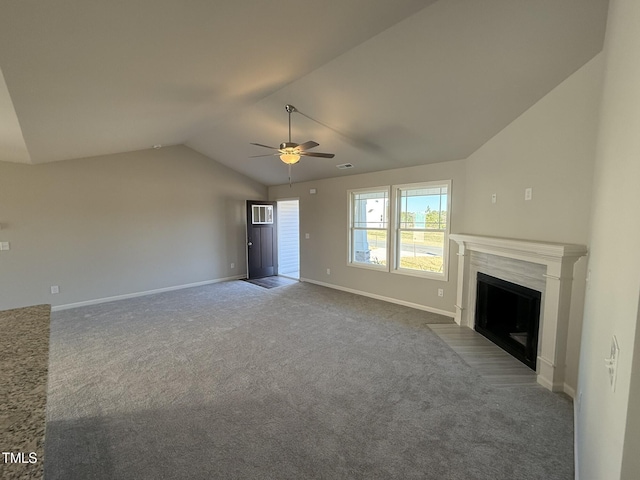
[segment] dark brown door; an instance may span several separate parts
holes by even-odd
[[[248,279],[277,275],[277,229],[276,202],[256,201],[247,201],[247,251]]]

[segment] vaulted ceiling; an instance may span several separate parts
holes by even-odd
[[[157,145],[184,144],[268,186],[287,182],[286,168],[277,157],[249,158],[267,152],[249,142],[277,145],[287,139],[287,102],[306,115],[292,114],[293,141],[315,140],[321,145],[315,150],[336,153],[335,159],[304,158],[294,168],[294,182],[464,158],[492,137],[602,49],[608,0],[346,0],[341,2],[314,0],[137,0],[85,1],[0,0],[0,160],[34,164],[144,149]],[[336,164],[353,163],[352,170],[338,170]]]

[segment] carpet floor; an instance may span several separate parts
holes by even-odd
[[[357,479],[548,480],[573,478],[573,416],[570,398],[538,388],[493,388],[428,328],[427,324],[452,322],[449,318],[305,283],[268,290],[241,280],[52,313],[45,455],[45,479]]]

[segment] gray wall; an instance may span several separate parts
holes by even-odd
[[[457,257],[452,255],[449,265],[449,281],[434,280],[347,266],[348,252],[348,189],[452,179],[452,208],[451,231],[458,232],[462,228],[464,211],[465,177],[464,162],[454,161],[436,164],[390,170],[303,183],[273,187],[269,189],[270,199],[300,197],[301,263],[300,277],[415,304],[452,313],[456,295],[457,267]],[[444,297],[437,297],[437,288],[444,288]],[[318,192],[312,195],[308,192],[314,187]],[[304,159],[301,161],[318,161],[318,159]],[[310,233],[310,239],[305,238],[306,233]],[[327,268],[332,272],[329,276],[326,272]],[[346,163],[348,158],[339,160]]]
[[[265,187],[183,146],[160,149],[37,165],[26,165],[0,162],[0,241],[10,241],[11,250],[0,252],[0,310],[44,302],[59,305],[218,279],[245,273],[245,199],[265,199],[267,191]],[[60,286],[60,295],[50,295],[51,285]]]

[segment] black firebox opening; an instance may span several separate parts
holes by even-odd
[[[478,272],[477,277],[477,293],[475,323],[475,330],[489,339],[532,369],[536,370],[539,319],[540,315],[541,292]]]

